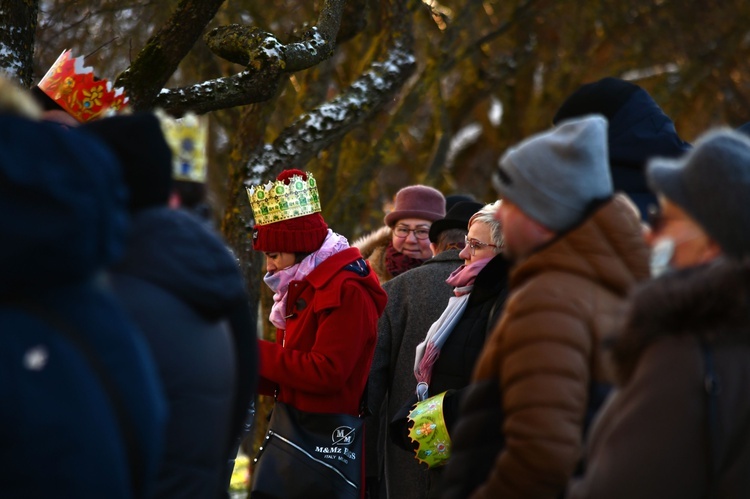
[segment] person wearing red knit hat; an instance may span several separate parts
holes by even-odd
[[[277,328],[276,341],[259,340],[261,380],[258,393],[276,396],[277,400],[301,411],[316,413],[340,413],[359,415],[376,341],[378,321],[388,299],[376,276],[357,248],[350,247],[346,238],[332,231],[320,214],[320,202],[314,177],[299,170],[285,170],[277,178],[276,182],[247,189],[256,224],[253,235],[254,249],[265,253],[267,272],[263,280],[274,292],[274,302],[269,319]],[[318,497],[320,491],[310,490],[308,497]],[[362,448],[357,456],[365,456]]]

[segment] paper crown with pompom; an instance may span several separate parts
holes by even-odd
[[[290,219],[313,214],[321,211],[320,201],[316,181],[312,174],[308,172],[304,173],[294,174],[288,179],[269,182],[264,185],[246,187],[249,200],[255,220],[256,225],[265,225]]]
[[[93,73],[93,69],[84,65],[83,57],[72,57],[70,50],[64,50],[39,83],[37,87],[73,117],[83,123],[101,116],[119,112],[127,106],[128,98],[122,88],[114,87],[108,80],[97,78]]]
[[[208,129],[206,118],[191,112],[178,119],[171,117],[159,109],[156,113],[160,120],[165,139],[173,152],[172,161],[173,179],[178,180],[205,183],[207,176],[207,143]]]

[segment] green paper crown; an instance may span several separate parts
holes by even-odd
[[[265,185],[246,187],[249,200],[255,220],[256,225],[265,225],[312,214],[321,211],[321,207],[316,182],[311,173],[306,173],[307,180],[298,175],[293,175],[289,180],[288,186],[284,181],[269,182]]]
[[[416,459],[431,468],[442,466],[449,460],[451,452],[451,440],[443,417],[443,402],[447,392],[444,392],[417,403],[409,414],[407,418],[410,423],[409,436],[412,442],[418,444],[416,451]]]

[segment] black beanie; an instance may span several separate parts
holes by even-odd
[[[121,164],[124,181],[129,191],[129,208],[132,213],[151,207],[167,205],[172,189],[172,152],[164,138],[159,120],[154,114],[143,112],[130,115],[122,115],[100,119],[83,124],[80,128],[96,135],[114,152]]]
[[[625,104],[632,94],[642,87],[618,78],[608,77],[595,82],[582,85],[565,100],[558,110],[553,118],[553,124],[557,125],[561,121],[570,118],[593,114],[600,114],[605,116],[609,122],[620,108]]]

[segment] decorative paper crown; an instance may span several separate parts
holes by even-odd
[[[307,180],[296,174],[291,177],[288,185],[283,181],[269,182],[265,185],[246,187],[248,196],[255,220],[256,225],[264,225],[312,214],[321,211],[321,207],[316,182],[312,174],[307,172]]]
[[[451,441],[443,416],[443,403],[446,392],[439,394],[417,403],[409,414],[407,418],[411,425],[409,432],[409,437],[413,442],[418,444],[416,451],[416,459],[432,468],[444,465],[450,457]]]
[[[37,86],[41,90],[72,116],[80,122],[89,121],[101,115],[111,112],[118,112],[126,106],[128,99],[122,88],[113,88],[109,81],[95,77],[92,68],[84,66],[83,57],[71,58],[71,50],[64,50],[42,79]]]
[[[165,138],[173,153],[173,179],[202,183],[205,183],[207,175],[207,155],[206,150],[208,130],[206,117],[200,117],[193,113],[188,113],[180,119],[172,118],[162,111],[156,114],[160,119]]]

